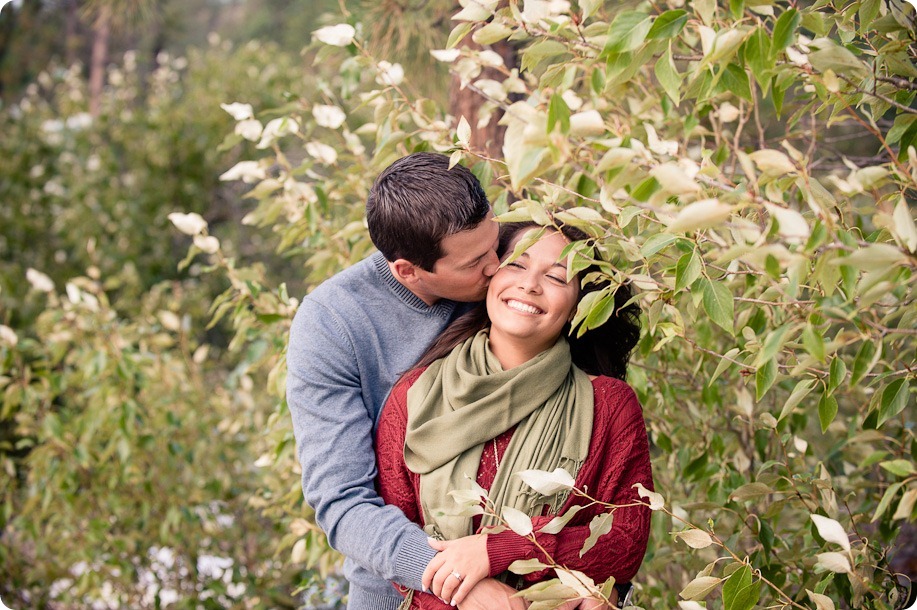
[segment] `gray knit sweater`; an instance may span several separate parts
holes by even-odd
[[[304,498],[315,511],[318,524],[326,532],[331,546],[346,555],[345,574],[350,583],[348,610],[395,610],[401,601],[390,580],[419,590],[422,572],[435,553],[428,545],[426,535],[397,508],[384,505],[374,487],[376,468],[373,438],[379,413],[393,385],[464,306],[447,300],[428,306],[395,279],[382,255],[376,253],[321,284],[304,299],[293,321],[288,348],[287,394],[302,471]]]

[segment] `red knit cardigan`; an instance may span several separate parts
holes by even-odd
[[[625,382],[601,375],[592,381],[595,403],[593,431],[588,455],[576,478],[576,486],[598,500],[615,504],[627,504],[641,500],[632,485],[639,482],[649,489],[653,488],[647,436],[641,407],[632,389]],[[614,511],[612,530],[599,538],[596,545],[580,558],[580,551],[590,534],[589,524],[593,517],[603,512],[601,506],[581,509],[562,531],[555,535],[536,532],[554,516],[546,515],[533,518],[536,539],[558,565],[584,572],[599,584],[613,575],[618,583],[628,582],[637,572],[645,553],[649,534],[651,511],[645,506],[622,507]],[[377,432],[377,456],[379,471],[376,482],[380,495],[385,502],[399,507],[409,519],[422,526],[422,512],[419,500],[419,476],[406,468],[403,455],[407,416],[407,391],[423,371],[414,371],[407,375],[394,387],[382,412]],[[487,547],[491,577],[504,572],[513,561],[521,559],[547,559],[532,541],[508,530],[487,536]],[[498,456],[494,455],[494,443],[485,443],[476,482],[488,491],[495,477],[497,460],[501,460],[514,431],[510,429],[496,437]],[[446,610],[451,608],[431,594],[415,592],[411,607],[423,610]],[[527,585],[554,577],[553,570],[544,570],[523,576]],[[588,505],[587,500],[572,494],[559,514],[565,513],[572,505]],[[475,517],[475,527],[479,526],[479,517]]]

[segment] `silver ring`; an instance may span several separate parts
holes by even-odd
[[[463,580],[463,576],[456,571],[452,571],[451,575],[461,582]]]

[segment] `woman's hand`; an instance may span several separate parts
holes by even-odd
[[[429,540],[430,546],[439,551],[429,563],[422,576],[422,583],[425,588],[445,602],[454,606],[460,604],[471,589],[480,581],[489,575],[490,567],[487,551],[487,534],[477,534],[449,541]]]

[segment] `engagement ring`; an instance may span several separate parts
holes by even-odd
[[[457,579],[461,582],[463,580],[463,576],[456,571],[452,571],[451,576],[455,577]]]

